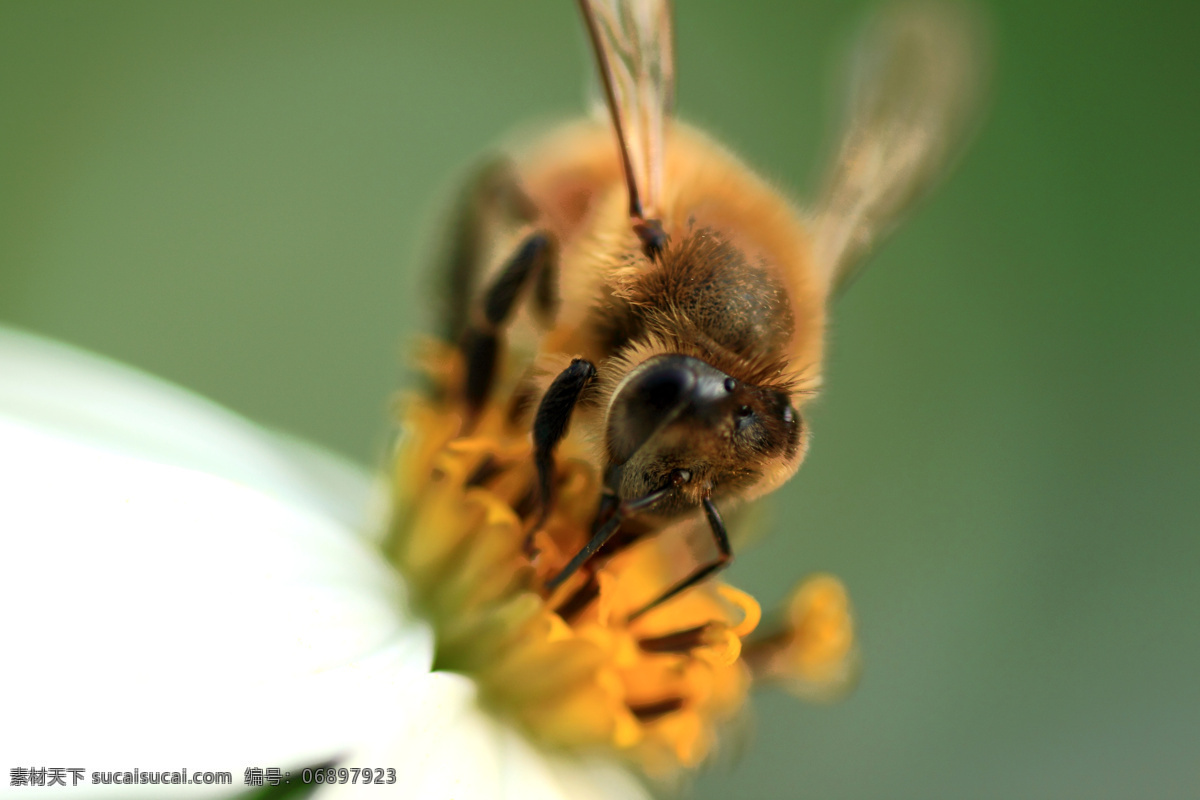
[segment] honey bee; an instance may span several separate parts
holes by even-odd
[[[811,211],[803,211],[714,141],[672,117],[675,71],[671,11],[668,0],[579,0],[609,119],[576,123],[555,132],[528,154],[491,163],[474,178],[446,272],[454,289],[446,333],[457,342],[466,374],[457,390],[466,412],[463,432],[468,434],[493,397],[503,362],[510,357],[509,331],[518,318],[535,333],[523,392],[516,392],[508,411],[531,431],[542,522],[556,499],[556,451],[568,435],[587,442],[603,485],[590,541],[546,585],[553,591],[597,555],[690,515],[707,520],[717,552],[632,616],[643,613],[730,564],[733,554],[720,509],[762,496],[789,480],[805,457],[810,435],[802,411],[820,387],[827,311],[831,300],[856,272],[866,254],[947,163],[965,127],[975,86],[970,26],[948,11],[906,10],[883,17],[861,45],[852,79],[849,121],[823,192]],[[498,228],[515,244],[489,265],[486,253]],[[538,366],[555,368],[539,383]]]

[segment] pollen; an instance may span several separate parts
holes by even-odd
[[[520,724],[530,736],[553,748],[613,751],[655,777],[699,764],[714,751],[722,726],[739,714],[755,679],[776,680],[790,671],[818,683],[835,664],[847,661],[854,644],[847,605],[803,595],[784,632],[762,636],[754,653],[746,648],[762,616],[755,598],[715,579],[701,583],[643,614],[634,614],[680,576],[695,559],[688,547],[688,521],[662,529],[609,553],[603,550],[553,593],[545,587],[587,542],[601,493],[600,477],[584,449],[568,439],[558,454],[555,505],[543,522],[529,431],[512,413],[512,393],[499,393],[464,434],[466,413],[450,391],[462,372],[455,351],[435,347],[424,363],[432,390],[405,398],[398,407],[402,432],[394,460],[393,512],[385,552],[407,578],[414,607],[431,621],[436,633],[435,668],[472,676],[486,705]]]

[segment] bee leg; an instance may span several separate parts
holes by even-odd
[[[450,221],[449,247],[442,257],[442,263],[436,273],[445,277],[442,291],[445,302],[443,335],[449,341],[456,341],[462,337],[471,316],[471,306],[487,249],[488,236],[496,225],[514,227],[533,224],[539,215],[536,207],[520,187],[513,165],[507,158],[499,157],[488,161],[476,170],[461,197]]]
[[[651,610],[689,588],[699,583],[715,573],[727,567],[734,559],[724,524],[711,498],[703,498],[703,507],[718,550],[718,559],[695,570],[687,577],[677,583],[657,598],[630,615],[627,621],[631,622]]]
[[[621,501],[612,514],[593,534],[590,540],[560,572],[546,583],[548,589],[553,592],[569,578],[615,535],[624,520],[651,507],[674,490],[678,485],[687,481],[684,471],[675,471],[666,485],[642,497],[627,501]]]
[[[465,399],[470,419],[474,420],[485,403],[492,387],[504,326],[511,316],[521,292],[536,275],[549,269],[555,258],[556,247],[552,235],[545,231],[535,231],[525,238],[485,291],[472,323],[467,326],[460,344],[466,364]]]
[[[596,374],[596,368],[592,363],[577,357],[554,380],[541,399],[533,423],[533,434],[541,511],[536,523],[526,537],[525,548],[527,553],[531,552],[533,535],[542,527],[553,508],[555,466],[554,451],[567,433],[571,417],[578,402]]]

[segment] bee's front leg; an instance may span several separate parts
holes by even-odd
[[[702,504],[718,550],[717,559],[695,570],[688,576],[674,585],[661,595],[632,614],[627,619],[631,622],[656,607],[728,566],[734,560],[726,529],[716,507],[710,497],[703,498]]]
[[[567,433],[571,417],[577,404],[597,372],[596,367],[587,360],[577,358],[554,379],[542,398],[534,418],[533,433],[541,510],[538,520],[528,534],[525,545],[527,553],[532,550],[532,537],[548,518],[553,506],[555,464],[554,451]]]
[[[691,480],[690,473],[686,470],[675,470],[669,476],[665,485],[643,496],[629,500],[619,500],[609,517],[593,533],[589,541],[561,570],[558,574],[546,582],[546,587],[553,592],[575,573],[605,545],[613,538],[621,526],[626,520],[650,510],[682,485]],[[681,586],[673,587],[667,595],[654,602],[653,606],[708,574],[707,572],[698,578],[694,576]]]

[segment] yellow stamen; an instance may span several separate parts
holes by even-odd
[[[748,645],[745,655],[756,680],[777,682],[797,696],[819,700],[836,698],[852,686],[859,673],[852,614],[847,593],[841,582],[829,575],[819,574],[808,578],[793,591],[787,606],[787,621],[784,629]]]

